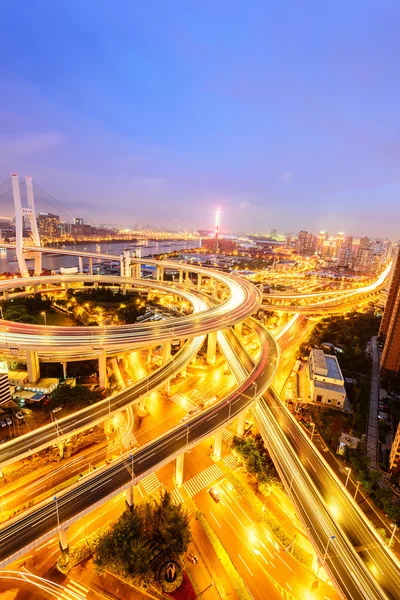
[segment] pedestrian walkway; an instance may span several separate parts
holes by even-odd
[[[63,592],[58,596],[59,600],[85,600],[89,591],[91,591],[87,587],[76,581],[71,579],[65,587]]]
[[[195,495],[204,489],[212,484],[217,480],[225,476],[218,466],[214,464],[204,470],[183,484],[184,488],[190,497]]]
[[[222,431],[222,439],[226,442],[227,442],[233,437],[233,433],[229,430],[225,428]]]
[[[174,489],[170,492],[171,498],[171,500],[174,505],[179,505],[185,502],[179,490],[178,489]]]
[[[223,458],[223,461],[228,468],[233,470],[237,469],[240,465],[240,464],[232,455],[228,455]]]
[[[377,343],[377,338],[375,335],[371,340],[372,371],[371,376],[370,404],[367,432],[367,455],[369,459],[369,466],[375,470],[377,466],[377,445],[379,437],[378,415],[379,393],[379,353]]]
[[[139,444],[136,437],[135,436],[132,432],[133,431],[129,431],[123,436],[122,441],[124,448],[131,448],[135,446],[138,446]]]
[[[157,473],[151,473],[151,474],[141,480],[140,483],[145,493],[145,494],[149,495],[155,491],[162,485],[159,479],[156,474]]]

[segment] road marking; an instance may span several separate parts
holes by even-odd
[[[156,473],[151,473],[151,474],[141,480],[140,483],[142,486],[146,494],[148,495],[155,491],[156,490],[161,486],[161,483]]]
[[[211,517],[212,515],[212,517],[216,523],[220,528],[222,528],[220,524],[219,523],[216,518],[210,510],[209,513]]]
[[[276,555],[285,565],[286,566],[292,571],[294,570],[285,562],[287,561],[284,561],[278,553],[275,553]]]
[[[153,453],[147,456],[141,460],[137,461],[138,463],[145,462],[143,461],[147,460],[154,455],[155,455],[155,452],[153,452]]]
[[[174,489],[170,492],[171,498],[171,500],[174,505],[179,505],[184,503],[184,500],[178,489]]]
[[[219,413],[217,413],[217,414],[213,416],[206,420],[209,421],[213,419],[218,416]]]
[[[222,438],[224,441],[228,441],[233,437],[233,433],[229,430],[227,428],[223,428],[222,433]]]
[[[190,497],[192,497],[212,484],[217,480],[225,476],[222,471],[218,466],[214,464],[204,470],[183,484],[184,488]]]
[[[252,577],[253,575],[253,574],[242,557],[241,556],[239,553],[238,556],[240,558],[244,565],[247,569],[249,572]]]
[[[286,582],[286,584],[290,591],[293,591],[289,584]]]
[[[240,466],[238,461],[232,455],[228,455],[223,458],[223,461],[227,467],[233,470],[237,469]]]
[[[314,472],[316,472],[316,469],[315,468],[308,457],[306,457],[307,460],[312,468],[313,468]]]

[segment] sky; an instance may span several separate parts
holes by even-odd
[[[353,0],[207,1],[69,0],[65,2],[21,0],[2,4],[2,30],[0,38],[0,181],[7,179],[12,171],[31,175],[38,184],[88,222],[151,225],[173,228],[212,228],[216,206],[222,207],[222,231],[261,232],[340,231],[350,234],[400,238],[400,38],[398,31],[400,8],[399,0]]]

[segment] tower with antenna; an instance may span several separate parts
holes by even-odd
[[[216,214],[215,230],[214,247],[214,253],[217,254],[219,250],[219,240],[218,242],[219,237],[220,219],[220,215],[221,209],[217,207]]]

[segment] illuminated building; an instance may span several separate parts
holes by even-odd
[[[315,253],[316,250],[317,240],[316,236],[311,233],[301,230],[298,235],[297,251],[301,254],[311,255]]]
[[[323,231],[318,234],[316,252],[318,254],[322,254],[323,250],[324,243],[326,242],[328,238],[328,234],[325,232]]]
[[[6,361],[1,361],[0,364],[0,405],[6,405],[11,399],[10,385],[8,373],[8,367]]]
[[[51,239],[57,239],[59,236],[59,229],[60,221],[59,216],[51,213],[39,213],[38,220],[38,226],[39,234],[42,238]]]
[[[337,256],[344,241],[344,234],[343,232],[339,232],[336,238],[335,251],[335,256]]]
[[[400,369],[400,259],[399,248],[396,248],[396,253],[393,274],[386,305],[383,316],[379,332],[379,336],[384,342],[384,346],[380,362],[381,374],[385,376],[397,376]]]
[[[353,239],[350,235],[344,238],[337,255],[337,262],[338,266],[347,268],[351,266],[354,256],[353,247],[352,249],[353,243]]]
[[[399,421],[396,432],[391,448],[389,459],[389,469],[396,472],[400,470],[400,423]]]
[[[214,246],[214,252],[217,253],[218,253],[219,248],[218,239],[219,235],[220,219],[220,208],[217,208],[216,213],[215,235]]]
[[[323,350],[314,348],[311,352],[309,358],[309,372],[310,394],[312,403],[335,406],[343,409],[346,393],[344,386],[344,379],[336,357],[331,355],[326,355]]]
[[[218,243],[218,253],[228,252],[233,252],[237,249],[237,245],[235,241],[231,239],[223,238],[219,238]],[[201,242],[201,247],[211,251],[215,253],[215,237],[209,237],[207,238],[203,238]]]
[[[83,225],[84,223],[84,222],[83,218],[74,218],[74,225]]]

